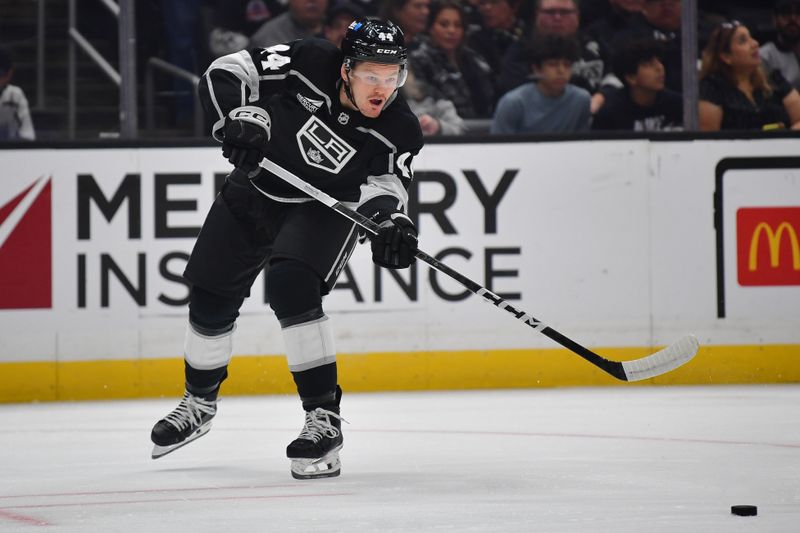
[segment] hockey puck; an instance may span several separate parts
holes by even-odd
[[[731,507],[731,513],[738,516],[757,516],[757,507],[753,505],[735,505]]]

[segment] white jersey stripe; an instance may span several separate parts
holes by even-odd
[[[405,213],[408,200],[408,193],[399,178],[393,174],[387,174],[379,176],[368,176],[366,184],[360,186],[361,193],[359,201],[359,205],[363,205],[373,198],[380,196],[390,195],[398,199],[399,207]]]

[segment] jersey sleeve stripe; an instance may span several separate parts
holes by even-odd
[[[215,59],[207,70],[206,75],[210,76],[214,70],[219,70],[228,72],[243,82],[250,91],[249,101],[257,101],[259,98],[259,76],[251,57],[245,50],[238,53],[228,55]]]
[[[368,176],[367,183],[360,187],[361,191],[359,205],[363,205],[375,198],[381,196],[390,196],[396,198],[399,204],[399,208],[405,211],[408,200],[408,193],[399,178],[393,174],[387,174],[379,176]]]
[[[221,109],[216,97],[213,84],[210,78],[210,73],[206,73],[205,77],[210,99],[217,113],[217,118],[212,127],[212,135],[214,139],[220,142],[223,140],[217,135],[223,127],[225,122],[225,117]]]

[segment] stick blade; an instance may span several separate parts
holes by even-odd
[[[673,370],[685,364],[695,356],[699,348],[699,343],[696,337],[688,334],[662,350],[643,358],[622,363],[627,381],[638,381],[658,376]]]

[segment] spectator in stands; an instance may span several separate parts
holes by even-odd
[[[555,133],[585,131],[589,129],[591,117],[590,106],[591,97],[586,90],[569,83],[572,71],[572,64],[579,56],[579,46],[577,41],[557,35],[535,35],[526,48],[532,70],[536,79],[505,94],[498,103],[491,128],[492,134]]]
[[[630,31],[637,15],[641,13],[644,4],[644,0],[610,0],[610,7],[606,14],[587,27],[584,33],[592,39],[598,42],[602,48],[611,51],[613,42],[618,34]]]
[[[13,77],[14,69],[13,60],[10,53],[4,49],[0,49],[0,141],[25,140],[35,140],[35,133],[26,96],[21,88],[10,83]]]
[[[611,8],[609,0],[579,0],[582,17],[582,21],[583,27],[587,27],[606,15],[608,14]]]
[[[612,74],[598,42],[579,36],[580,15],[577,0],[534,0],[534,7],[531,31],[535,34],[556,35],[577,40],[580,44],[580,56],[573,64],[573,75],[570,82],[592,93],[592,113],[596,112],[604,102],[603,92],[621,87],[621,82]],[[520,42],[510,45],[504,57],[498,82],[499,92],[504,93],[524,83],[531,72],[523,49],[525,45]]]
[[[278,0],[218,0],[214,1],[213,22],[209,36],[209,48],[214,57],[230,54],[248,47],[251,35],[257,31],[264,23],[285,11],[285,3]]]
[[[287,12],[281,14],[265,23],[252,35],[250,42],[251,47],[268,47],[273,45],[320,34],[322,30],[323,23],[329,0],[289,0]]]
[[[465,45],[465,14],[459,0],[438,0],[431,5],[427,35],[419,35],[419,46],[409,54],[410,70],[414,71],[416,77],[428,87],[433,87],[454,104],[460,116],[464,118],[490,118],[494,103],[494,77],[488,63],[475,52]]]
[[[466,129],[463,119],[459,116],[452,102],[442,97],[440,93],[434,88],[425,86],[424,82],[416,79],[412,70],[408,70],[408,76],[404,85],[400,90],[413,113],[418,117],[423,136],[446,135],[461,135],[465,133]]]
[[[736,21],[724,23],[714,30],[704,51],[700,80],[699,127],[703,131],[730,130],[768,130],[789,128],[800,129],[800,94],[792,88],[779,71],[775,71],[768,77],[762,67],[757,41],[751,37],[748,28]]]
[[[494,73],[499,75],[503,57],[511,44],[523,38],[525,28],[524,21],[517,16],[524,0],[477,0],[479,10],[483,23],[480,29],[468,34],[467,41],[468,46],[475,51],[488,62]]]
[[[418,44],[416,37],[424,31],[426,27],[429,14],[430,4],[430,0],[385,0],[381,7],[380,17],[395,22],[403,31],[406,45],[409,51],[412,51]]]
[[[322,36],[326,39],[332,42],[339,48],[349,26],[354,20],[364,17],[365,13],[360,5],[345,0],[338,3],[329,9],[323,29]]]
[[[171,64],[187,72],[199,75],[205,71],[211,60],[206,31],[200,2],[193,0],[161,0],[160,5],[163,21],[167,60]],[[176,127],[189,127],[194,120],[194,103],[195,87],[193,83],[185,79],[174,77],[172,83],[174,98],[171,108]]]
[[[625,87],[609,95],[605,104],[595,116],[592,125],[592,130],[665,131],[682,129],[683,119],[683,109],[682,96],[678,93],[665,89],[665,68],[661,61],[661,47],[654,41],[630,41],[617,52],[614,63],[617,76],[623,81]]]
[[[774,12],[774,19],[777,35],[775,42],[770,42],[761,47],[760,52],[765,70],[769,73],[775,70],[779,70],[789,83],[796,89],[800,89],[800,64],[798,60],[798,54],[800,54],[800,0],[778,0],[775,5]]]
[[[350,0],[356,5],[364,12],[366,17],[377,17],[383,5],[383,0]],[[334,2],[334,6],[338,4],[337,2]]]
[[[677,92],[682,92],[682,52],[681,29],[681,16],[682,4],[681,0],[643,0],[641,15],[635,17],[634,21],[628,31],[622,31],[612,43],[612,51],[617,48],[632,40],[653,39],[661,43],[664,50],[663,61],[666,71],[666,87]]]

